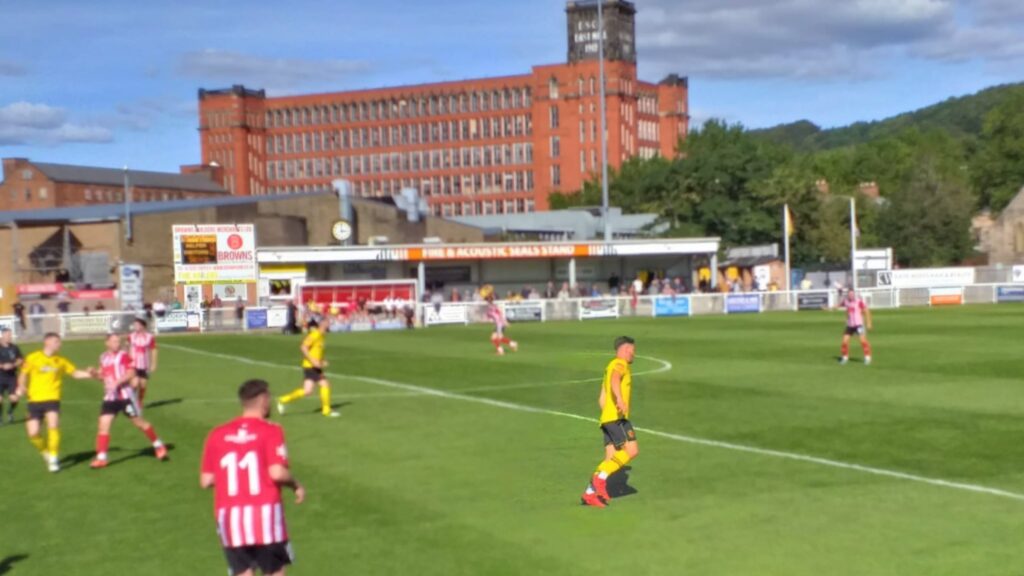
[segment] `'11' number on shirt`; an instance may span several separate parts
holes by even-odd
[[[220,466],[227,471],[228,496],[233,497],[238,495],[239,489],[239,470],[243,470],[247,471],[249,488],[248,492],[250,496],[257,496],[260,492],[260,483],[258,454],[254,451],[249,451],[239,460],[237,452],[230,452],[224,455],[220,461]]]

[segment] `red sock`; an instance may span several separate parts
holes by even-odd
[[[110,440],[110,434],[98,434],[96,440],[96,451],[97,455],[107,453],[108,451]]]
[[[151,443],[157,441],[158,437],[156,433],[154,428],[151,426],[143,430],[143,432],[150,441]]]
[[[502,337],[501,339],[501,343],[507,345],[511,343],[511,340],[507,337]]]
[[[846,357],[848,356],[849,348],[849,344],[844,342],[841,346],[841,355],[842,357]]]
[[[865,356],[871,356],[871,348],[869,342],[865,340],[861,340],[862,349],[863,351]]]

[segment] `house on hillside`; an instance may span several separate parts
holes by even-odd
[[[1024,187],[1014,198],[1001,213],[991,224],[986,232],[980,235],[981,250],[988,255],[988,261],[989,265],[1006,264],[1024,264]]]

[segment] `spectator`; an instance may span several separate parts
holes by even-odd
[[[166,305],[160,300],[156,300],[152,305],[152,309],[157,318],[163,318],[166,313]]]
[[[430,302],[433,306],[436,312],[440,313],[441,308],[444,301],[443,293],[439,289],[430,294]]]
[[[527,300],[536,301],[536,300],[540,300],[540,295],[535,288],[531,287],[530,286],[529,292],[527,296]]]
[[[558,291],[556,291],[554,281],[549,281],[545,289],[544,296],[545,299],[553,299],[558,297]]]
[[[644,289],[644,282],[638,274],[632,283],[632,290],[634,295],[638,297],[643,293]]]
[[[614,272],[610,277],[608,283],[609,290],[612,296],[618,296],[620,292],[620,288],[621,280],[619,276]]]
[[[67,299],[62,297],[57,304],[57,309],[60,314],[66,314],[70,312],[70,303]]]
[[[240,296],[236,300],[235,313],[236,325],[239,327],[244,326],[243,321],[245,308],[245,304]]]
[[[556,297],[560,300],[566,300],[570,299],[571,292],[570,287],[568,282],[564,282],[561,287]]]
[[[292,334],[297,334],[301,332],[298,326],[298,307],[294,301],[289,301],[287,306],[286,315],[286,320],[285,325],[282,330],[283,333]],[[180,302],[178,302],[178,303],[180,307]]]
[[[181,302],[178,298],[174,298],[174,299],[171,304],[171,310],[181,310],[183,306]]]
[[[85,316],[89,316],[91,312],[90,308],[87,306],[86,305],[83,309],[83,313]]]
[[[673,289],[676,294],[683,294],[687,292],[687,288],[681,277],[676,276],[673,282]]]
[[[460,302],[461,300],[461,295],[457,288],[452,288],[451,292],[450,301],[453,302]]]
[[[799,288],[804,291],[811,290],[813,287],[813,283],[808,276],[804,276],[800,283]]]
[[[603,295],[602,294],[599,289],[597,284],[596,283],[591,286],[590,295],[591,297],[595,298],[599,298]]]
[[[654,277],[648,287],[648,294],[653,296],[659,294],[661,290],[661,284],[660,280],[656,277]]]
[[[97,305],[95,309],[97,311],[105,311],[106,309],[105,305],[101,300]]]
[[[215,294],[213,300],[209,302],[208,307],[211,310],[215,326],[219,327],[223,325],[223,303],[218,295]]]
[[[16,301],[12,306],[13,312],[17,319],[19,324],[22,331],[26,330],[25,307],[20,301]]]
[[[29,312],[33,329],[33,333],[37,334],[42,334],[43,322],[43,315],[45,315],[46,311],[42,304],[37,301],[30,304]]]

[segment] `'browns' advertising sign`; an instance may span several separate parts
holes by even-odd
[[[200,224],[196,225],[176,225],[172,227],[175,282],[181,284],[220,283],[247,283],[256,281],[257,275],[255,232],[253,224]]]

